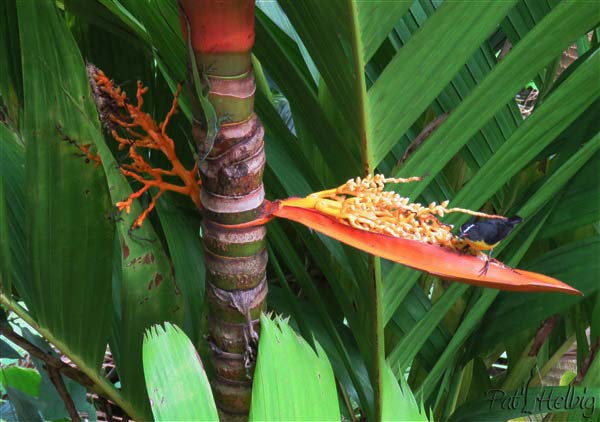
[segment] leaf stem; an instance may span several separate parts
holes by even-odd
[[[380,258],[370,255],[368,259],[369,275],[366,304],[370,308],[368,329],[370,337],[369,342],[373,348],[368,365],[370,377],[374,395],[374,420],[381,421],[383,412],[383,382],[382,373],[385,362],[383,311],[383,289],[381,275]],[[358,116],[358,126],[364,175],[366,177],[374,173],[376,165],[374,154],[365,73],[365,59],[363,55],[363,50],[357,5],[353,2],[349,1],[351,25],[351,41],[353,49],[353,70],[357,80],[355,84]]]
[[[62,377],[60,373],[60,370],[52,366],[48,366],[47,369],[50,379],[62,400],[70,416],[72,421],[78,422],[82,421],[78,413],[72,398],[67,390]]]

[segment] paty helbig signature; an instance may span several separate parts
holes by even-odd
[[[531,389],[530,384],[534,376],[533,369],[526,384],[522,387],[511,392],[507,392],[501,389],[494,389],[488,390],[487,394],[490,405],[490,413],[493,409],[512,410],[520,409],[522,414],[535,414],[560,411],[566,411],[578,409],[582,411],[582,417],[587,418],[593,416],[598,402],[600,401],[600,397],[592,392],[588,393],[588,387],[576,388],[573,386],[568,386],[566,390],[557,391],[556,388],[546,387]]]

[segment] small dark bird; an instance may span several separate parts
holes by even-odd
[[[470,246],[475,249],[480,251],[489,250],[488,257],[486,263],[480,272],[480,275],[485,275],[488,270],[493,251],[499,242],[508,236],[508,235],[518,223],[522,222],[522,218],[517,216],[504,219],[491,219],[467,223],[462,225],[458,237],[466,242]]]

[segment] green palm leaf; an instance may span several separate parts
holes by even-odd
[[[164,328],[159,325],[151,327],[145,334],[143,346],[143,361],[146,386],[154,419],[158,421],[189,421],[193,420],[210,421],[215,421],[219,420],[209,382],[200,359],[193,345],[182,330],[176,326],[166,322]]]
[[[249,419],[255,421],[278,420],[329,421],[340,421],[338,400],[332,368],[321,346],[316,342],[316,352],[290,328],[287,322],[278,318],[274,321],[263,315],[261,319],[261,334],[255,373],[250,414]]]
[[[70,346],[71,352],[87,365],[98,370],[104,355],[108,333],[111,261],[113,236],[112,222],[106,218],[110,208],[107,183],[102,170],[77,155],[78,149],[61,138],[66,134],[81,145],[99,142],[101,136],[82,60],[74,42],[52,2],[48,1],[17,2],[22,57],[24,104],[22,132],[26,147],[25,162],[25,190],[26,232],[29,270],[25,277],[25,290],[31,295],[30,310],[40,324]],[[38,28],[43,28],[53,36],[42,35]]]
[[[426,421],[428,420],[422,407],[419,407],[408,385],[405,380],[403,374],[398,377],[400,385],[396,380],[389,366],[386,365],[384,369],[383,382],[383,403],[382,420],[387,421],[397,420],[400,421]]]
[[[375,140],[374,160],[377,165],[382,160],[399,138],[419,116],[475,51],[516,2],[479,3],[445,2],[394,57],[369,91],[370,112],[374,129],[373,135]],[[441,53],[431,55],[432,46]],[[423,69],[422,64],[426,59],[428,65]],[[446,55],[450,51],[454,52],[450,58]],[[460,18],[461,24],[455,25]]]
[[[30,293],[26,286],[28,281],[26,277],[27,261],[24,218],[25,200],[25,148],[17,134],[6,125],[0,123],[0,182],[3,193],[2,198],[2,219],[1,223],[2,235],[1,243],[3,247],[0,251],[2,265],[1,274],[3,282],[3,293],[9,295],[13,282],[19,291],[23,291],[22,296],[27,303],[32,303]]]

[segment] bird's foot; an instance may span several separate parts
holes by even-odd
[[[484,276],[487,274],[490,264],[490,260],[487,260],[485,264],[479,272],[479,276]]]

